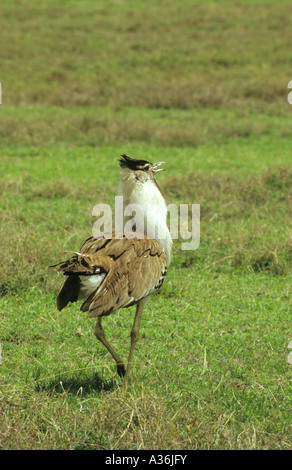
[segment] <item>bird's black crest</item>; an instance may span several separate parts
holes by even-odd
[[[123,157],[119,160],[121,168],[126,168],[126,167],[134,171],[141,170],[145,169],[145,165],[150,164],[151,166],[151,163],[144,160],[133,159],[124,154],[120,156]]]

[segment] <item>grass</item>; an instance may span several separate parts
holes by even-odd
[[[1,2],[1,34],[7,46],[0,51],[2,95],[0,110],[0,211],[1,215],[0,338],[1,347],[0,386],[0,449],[167,449],[291,449],[291,366],[287,363],[288,343],[291,338],[291,272],[292,250],[291,211],[291,107],[287,102],[287,85],[291,78],[288,37],[290,5],[286,2],[175,2],[167,0],[163,12],[156,2],[97,2],[37,2]],[[94,324],[73,304],[60,314],[55,308],[56,294],[62,279],[46,267],[64,257],[64,251],[76,250],[92,232],[92,207],[99,202],[113,203],[119,172],[117,160],[121,152],[155,161],[167,161],[167,171],[158,177],[168,203],[199,203],[201,207],[201,243],[196,252],[181,251],[179,239],[174,244],[172,261],[163,289],[152,297],[145,310],[127,394],[123,390],[112,359],[93,335]],[[119,311],[104,320],[105,332],[122,357],[127,358],[133,308]]]

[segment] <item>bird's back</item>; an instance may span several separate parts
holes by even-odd
[[[119,308],[128,307],[135,304],[155,291],[162,285],[167,271],[167,257],[160,243],[154,239],[150,239],[143,235],[134,233],[125,235],[112,234],[112,238],[101,237],[97,239],[92,237],[86,240],[79,252],[65,262],[59,263],[59,268],[67,277],[58,295],[57,302],[59,311],[70,302],[83,299],[84,301],[81,307],[81,311],[89,311],[88,317],[108,315]]]

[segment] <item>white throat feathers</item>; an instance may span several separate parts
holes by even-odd
[[[167,217],[167,209],[165,200],[155,180],[154,176],[151,172],[139,171],[134,171],[126,167],[121,169],[120,185],[119,190],[119,195],[123,196],[124,227],[133,227],[131,231],[142,232],[150,238],[154,238],[160,242],[166,254],[169,264],[171,253],[172,241],[166,221]]]

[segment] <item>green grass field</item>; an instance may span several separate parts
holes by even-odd
[[[3,89],[0,110],[0,247],[1,251],[0,280],[0,449],[93,449],[100,450],[291,449],[291,365],[287,363],[288,343],[291,339],[292,204],[292,106],[287,103],[287,84],[291,79],[291,3],[283,1],[140,1],[46,0],[1,1],[0,12],[0,81]],[[93,335],[94,321],[81,312],[77,303],[58,313],[55,298],[63,277],[47,267],[63,258],[66,251],[77,250],[90,234],[93,226],[92,208],[100,202],[113,204],[119,175],[118,158],[121,153],[155,162],[164,160],[168,170],[157,177],[168,203],[201,204],[201,242],[196,252],[182,251],[179,239],[174,241],[172,262],[162,289],[150,299],[143,314],[139,343],[135,352],[127,394],[123,389],[113,359]],[[122,357],[127,358],[134,311],[132,306],[103,319],[107,337]]]

